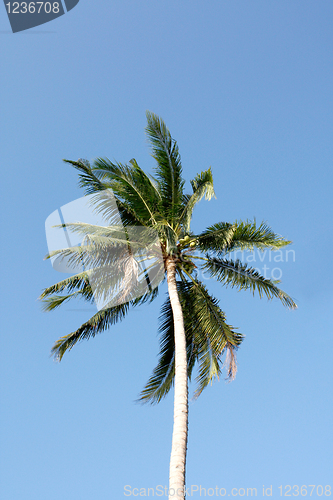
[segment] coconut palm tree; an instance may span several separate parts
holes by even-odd
[[[108,226],[104,227],[80,222],[65,224],[67,228],[86,236],[85,244],[53,252],[47,257],[62,256],[75,265],[84,259],[91,264],[86,269],[44,290],[41,296],[46,310],[52,310],[71,298],[79,296],[91,302],[109,286],[117,300],[109,302],[75,331],[59,339],[51,350],[58,360],[79,341],[93,337],[124,318],[131,308],[155,299],[161,286],[161,280],[148,279],[148,286],[143,293],[137,285],[140,281],[139,258],[135,250],[149,245],[150,239],[157,235],[157,242],[150,249],[150,259],[160,250],[162,258],[162,276],[167,278],[168,296],[161,310],[160,323],[160,351],[158,363],[140,396],[142,402],[158,403],[174,385],[174,421],[170,464],[169,487],[170,499],[185,499],[185,471],[188,425],[188,382],[196,365],[197,369],[195,397],[199,396],[205,387],[221,374],[224,365],[227,370],[227,378],[234,379],[236,371],[236,352],[244,337],[228,324],[217,299],[212,296],[200,278],[202,272],[225,286],[247,290],[270,299],[276,298],[289,308],[296,308],[294,301],[277,286],[278,282],[264,277],[257,271],[233,257],[236,250],[279,249],[291,242],[276,234],[264,223],[258,224],[254,221],[218,222],[198,234],[192,233],[190,224],[194,207],[204,197],[208,200],[215,196],[211,168],[202,172],[191,181],[192,193],[184,193],[184,181],[178,147],[162,119],[148,111],[146,132],[156,164],[154,177],[145,173],[133,159],[127,164],[113,163],[107,159],[97,159],[91,166],[86,160],[66,161],[79,170],[80,186],[84,188],[87,195],[94,195],[97,209],[108,218]],[[144,228],[146,237],[130,236],[130,228]],[[91,274],[98,267],[99,272],[94,291],[91,285]],[[111,189],[116,203],[112,205],[104,194]],[[147,266],[140,272],[147,281]],[[151,267],[157,277],[156,258]],[[120,213],[121,228],[116,220]],[[102,292],[98,287],[102,281]]]

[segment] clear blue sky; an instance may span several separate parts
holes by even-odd
[[[132,312],[126,320],[96,338],[76,346],[58,365],[48,355],[55,340],[75,329],[96,311],[82,303],[70,303],[54,313],[42,313],[37,298],[43,288],[63,278],[43,258],[47,251],[44,224],[50,212],[82,195],[77,186],[77,173],[61,160],[104,156],[124,162],[134,157],[149,172],[153,165],[144,134],[146,109],[161,115],[179,144],[186,180],[212,165],[217,199],[199,204],[194,213],[194,230],[199,230],[214,222],[256,218],[267,221],[275,231],[292,240],[295,257],[276,264],[267,254],[262,263],[257,255],[256,267],[281,268],[283,288],[298,302],[298,311],[289,312],[277,301],[270,302],[209,283],[230,323],[247,336],[238,354],[238,373],[234,383],[217,382],[190,405],[187,484],[211,488],[256,488],[262,498],[262,487],[273,486],[273,499],[280,498],[279,485],[333,485],[332,468],[332,202],[332,37],[333,5],[331,0],[199,0],[116,0],[112,2],[83,0],[70,12],[49,24],[12,35],[4,6],[0,10],[1,75],[1,234],[2,238],[1,389],[1,472],[0,497],[4,500],[103,500],[124,498],[124,486],[144,488],[167,485],[172,426],[173,393],[156,408],[133,403],[155,366],[158,351],[157,320],[166,289],[154,304]]]

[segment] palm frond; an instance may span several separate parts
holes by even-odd
[[[88,160],[77,160],[79,161],[65,160],[62,161],[70,164],[80,171],[79,178],[79,186],[85,189],[86,195],[96,194],[94,202],[96,204],[97,212],[102,213],[109,222],[111,224],[119,224],[119,217],[121,217],[121,222],[125,225],[144,225],[144,221],[141,220],[130,205],[130,204],[114,195],[114,190],[115,186],[110,179],[105,178],[105,175],[100,175],[99,166],[99,162],[105,161],[100,159],[95,162],[92,168]],[[93,171],[94,168],[96,172]]]
[[[109,247],[111,252],[116,247],[122,246],[135,251],[143,251],[152,246],[153,243],[158,244],[158,230],[150,227],[142,227],[136,226],[132,227],[119,225],[111,226],[101,226],[79,222],[68,223],[52,226],[56,228],[61,227],[65,228],[71,233],[77,233],[83,237],[81,245],[73,246],[68,249],[72,249],[72,253],[76,252],[79,247],[88,254],[100,251],[104,251]],[[66,249],[58,249],[47,255],[46,258],[63,253]]]
[[[77,233],[83,236],[94,236],[104,238],[109,238],[113,241],[127,244],[127,240],[126,235],[124,228],[120,225],[106,226],[101,226],[88,223],[80,222],[66,223],[53,226],[54,228],[61,227],[68,229],[70,232]]]
[[[64,260],[69,271],[73,269],[73,273],[78,269],[84,268],[89,269],[95,268],[100,268],[104,266],[111,266],[114,264],[126,254],[127,256],[127,245],[122,242],[119,244],[108,238],[94,236],[90,236],[88,239],[86,244],[55,250],[46,255],[44,259],[49,259],[53,257]]]
[[[274,250],[278,249],[290,244],[292,242],[287,240],[280,235],[274,233],[272,229],[268,226],[266,222],[262,222],[258,227],[255,219],[254,221],[236,221],[234,224],[234,232],[230,246],[227,250],[232,251],[238,249],[247,249],[251,250],[255,248],[262,249],[270,248]]]
[[[229,378],[234,378],[236,371],[235,352],[244,337],[240,334],[235,332],[233,328],[226,323],[224,314],[219,307],[217,300],[210,296],[205,286],[201,282],[193,280],[193,282],[177,281],[177,289],[183,312],[187,351],[188,375],[190,379],[196,361],[199,365],[199,371],[197,379],[198,385],[195,395],[197,398],[202,391],[214,378],[219,376],[223,367],[221,358],[225,352],[230,352],[230,361],[227,369]],[[168,298],[161,310],[159,331],[161,335],[159,361],[140,396],[140,401],[144,402],[157,403],[168,393],[173,384],[174,376],[174,331],[173,316],[170,301]]]
[[[160,344],[159,360],[157,365],[147,383],[141,393],[138,401],[145,403],[157,404],[159,402],[166,396],[173,384],[175,371],[174,362],[175,349],[174,342],[174,331],[173,316],[169,297],[163,305],[161,310],[159,330],[161,335]]]
[[[74,345],[79,341],[88,339],[105,330],[110,326],[122,320],[128,312],[130,304],[128,303],[123,304],[111,308],[99,311],[74,332],[62,337],[57,341],[55,343],[51,351],[51,355],[54,356],[57,361],[60,361],[67,350],[71,350]]]
[[[89,272],[85,271],[65,279],[49,287],[45,288],[39,298],[41,300],[63,291],[72,292],[73,290],[80,291],[84,297],[88,300],[92,300],[93,295],[89,281]]]
[[[159,359],[158,363],[147,383],[141,393],[138,401],[145,403],[157,404],[165,397],[173,385],[175,372],[175,363],[174,324],[172,309],[169,296],[162,306],[159,321],[160,346]],[[185,326],[187,353],[187,365],[188,376],[190,379],[195,361],[193,337],[193,322],[187,322]],[[186,298],[178,288],[182,307],[185,307]]]
[[[255,269],[247,266],[247,264],[243,264],[238,260],[234,261],[225,259],[211,258],[207,257],[207,260],[203,266],[204,270],[208,271],[210,275],[226,286],[235,287],[240,290],[244,289],[245,290],[249,289],[253,294],[257,291],[261,299],[264,295],[269,299],[276,297],[281,301],[283,305],[291,309],[297,308],[297,306],[291,297],[276,286],[280,281],[274,281],[264,277]]]
[[[93,174],[89,161],[80,159],[78,161],[74,161],[65,159],[63,161],[70,164],[79,171],[79,186],[85,189],[85,193],[89,195],[109,188],[110,187],[107,183],[103,183]]]
[[[152,148],[152,155],[157,163],[155,170],[157,177],[162,202],[162,206],[161,210],[164,215],[172,225],[181,212],[184,181],[182,177],[182,169],[180,156],[177,143],[172,138],[170,133],[163,120],[151,112],[147,111],[147,122],[146,133]]]
[[[47,257],[51,258],[55,256],[65,260],[68,270],[85,267],[85,275],[81,274],[80,279],[76,279],[75,284],[82,292],[84,298],[88,292],[92,300],[92,295],[99,309],[108,307],[131,300],[144,294],[147,288],[151,289],[158,286],[164,276],[164,264],[161,251],[161,247],[154,230],[154,239],[151,238],[152,229],[126,227],[123,231],[130,240],[91,235],[85,239],[90,243],[80,246],[72,247],[51,252]],[[115,233],[118,237],[118,226],[114,231],[108,228],[87,225],[79,223],[65,225],[66,227],[84,233],[93,230],[104,233],[110,231],[111,236]],[[64,290],[68,285],[72,287],[73,281],[71,280],[52,288],[42,294],[42,299],[48,295]]]
[[[179,219],[179,224],[183,224],[183,230],[185,235],[189,233],[190,229],[190,224],[192,216],[193,210],[196,204],[205,196],[205,199],[210,200],[214,196],[215,196],[213,184],[213,179],[211,169],[210,167],[208,170],[202,172],[195,177],[191,182],[193,193],[191,196],[183,197],[183,201],[184,205],[183,211]]]
[[[54,296],[43,299],[42,309],[44,312],[48,312],[55,309],[71,298],[75,297],[82,292],[76,291],[71,294],[65,295],[54,295]]]
[[[194,321],[194,341],[196,348],[198,365],[199,370],[197,378],[198,386],[194,396],[198,397],[206,386],[213,381],[215,377],[219,378],[223,366],[221,358],[226,352],[230,354],[227,357],[229,361],[227,369],[228,374],[228,378],[233,379],[236,374],[236,352],[243,339],[243,335],[236,332],[234,328],[226,323],[225,315],[219,306],[219,301],[208,293],[207,289],[202,282],[191,277],[192,283],[183,283],[181,287],[185,288],[189,296],[190,307],[187,321]]]
[[[255,220],[253,221],[235,221],[233,224],[221,222],[210,227],[198,236],[198,243],[201,250],[215,252],[219,256],[238,250],[252,250],[255,248],[262,250],[269,248],[275,250],[284,247],[292,242],[287,240],[281,236],[273,232],[271,228],[263,221],[258,227]]]
[[[148,223],[153,224],[155,221],[155,216],[158,211],[158,207],[161,200],[161,196],[157,188],[157,184],[140,168],[135,159],[130,160],[129,165],[124,165],[120,163],[113,163],[108,159],[97,158],[93,164],[92,171],[102,182],[106,182],[111,187],[116,198],[127,206],[131,211],[141,222],[144,226]]]
[[[123,320],[130,308],[144,303],[148,301],[152,301],[156,298],[158,291],[157,289],[153,289],[148,292],[137,299],[105,309],[99,311],[86,322],[81,325],[76,331],[62,337],[56,342],[52,348],[51,353],[57,361],[61,361],[62,358],[66,351],[71,350],[74,345],[79,341],[86,340],[108,329],[112,325]]]
[[[197,241],[198,247],[201,251],[206,252],[210,251],[213,252],[220,253],[230,246],[235,230],[234,225],[229,223],[219,222],[209,227],[204,231],[196,237]]]

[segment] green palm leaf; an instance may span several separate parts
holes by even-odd
[[[234,224],[235,229],[231,242],[227,251],[229,252],[238,249],[242,249],[253,250],[254,248],[263,249],[270,248],[274,250],[278,249],[290,244],[292,242],[287,240],[280,235],[274,233],[272,229],[263,221],[258,227],[255,219],[253,222],[249,221],[236,221]]]
[[[91,169],[89,161],[80,159],[78,161],[74,161],[65,159],[63,161],[70,164],[79,171],[79,186],[85,189],[87,195],[95,193],[110,188],[110,186],[106,184],[101,182],[94,174]]]
[[[185,206],[181,215],[180,214],[179,223],[183,225],[183,230],[185,235],[189,233],[190,229],[190,224],[194,207],[205,195],[205,200],[210,200],[214,196],[215,196],[213,184],[213,179],[211,169],[210,167],[208,170],[202,172],[195,177],[191,182],[193,193],[191,196],[184,196],[183,201]]]
[[[175,372],[175,367],[174,362],[175,358],[174,327],[173,314],[169,297],[168,297],[162,307],[159,319],[159,332],[161,336],[160,343],[159,361],[151,376],[140,395],[139,401],[144,403],[148,402],[152,404],[156,404],[167,395],[173,384]],[[185,328],[186,334],[187,355],[188,365],[188,376],[190,379],[195,361],[195,356],[194,352],[195,348],[193,341],[193,323],[188,323]],[[182,295],[178,287],[182,306],[186,305],[186,296]]]
[[[169,297],[161,308],[159,331],[161,335],[160,344],[159,360],[157,365],[147,383],[141,393],[138,401],[143,402],[150,402],[152,405],[157,403],[166,396],[173,384],[174,376],[174,337],[173,316]]]
[[[196,361],[199,369],[197,380],[198,386],[194,397],[199,396],[203,390],[215,377],[219,377],[223,366],[221,359],[225,352],[228,352],[228,378],[234,378],[236,371],[235,353],[243,338],[241,334],[235,332],[233,328],[226,323],[224,313],[220,308],[216,299],[210,296],[205,286],[199,281],[188,282],[184,281],[177,281],[177,287],[178,293],[183,312],[187,349],[188,375],[190,379]],[[170,302],[168,298],[161,310],[159,331],[161,335],[159,361],[140,396],[140,401],[144,402],[157,403],[168,393],[173,384],[174,376],[174,335],[173,316]]]
[[[162,205],[162,213],[173,226],[181,211],[184,181],[182,177],[182,167],[177,143],[173,139],[163,120],[151,112],[146,111],[147,121],[146,133],[152,148],[152,155],[157,163],[155,170],[158,181],[158,188],[161,195]]]
[[[114,243],[109,239],[91,236],[89,239],[89,243],[81,246],[75,246],[53,251],[46,255],[45,259],[49,259],[55,257],[66,261],[66,266],[74,271],[78,268],[82,268],[83,266],[89,269],[94,268],[96,269],[100,267],[113,265],[117,260],[121,259],[126,252],[123,244],[118,245]]]
[[[108,226],[100,226],[92,224],[80,222],[74,222],[72,223],[68,222],[68,223],[52,226],[55,227],[62,227],[67,228],[70,232],[77,233],[83,236],[93,236],[103,238],[110,238],[110,245],[114,242],[120,243],[127,244],[128,242],[124,228],[120,225]]]
[[[292,243],[279,235],[274,233],[270,227],[263,221],[258,227],[255,219],[253,222],[249,221],[237,221],[233,224],[221,222],[209,227],[197,237],[200,250],[217,252],[218,256],[224,255],[233,251],[239,250],[252,250],[255,248],[262,250],[269,248],[275,250]]]
[[[129,208],[141,222],[144,226],[148,223],[153,224],[161,201],[161,197],[154,181],[140,168],[135,159],[130,160],[129,165],[115,164],[109,160],[99,158],[93,164],[92,171],[95,176],[112,188],[114,194],[118,200],[126,204]]]
[[[86,340],[107,329],[112,325],[124,319],[130,308],[144,303],[148,301],[153,301],[157,296],[159,289],[155,288],[150,290],[150,291],[134,300],[128,301],[110,308],[101,310],[91,317],[88,321],[84,323],[75,331],[59,339],[54,345],[51,350],[51,353],[59,362],[67,350],[71,350],[76,343],[82,340]]]
[[[44,312],[47,312],[55,309],[61,305],[66,301],[77,296],[82,293],[81,291],[77,291],[67,295],[54,295],[50,297],[45,298],[42,302],[43,302],[42,308]]]
[[[291,309],[297,308],[297,306],[291,297],[276,286],[279,281],[273,281],[267,278],[265,278],[255,269],[247,266],[247,264],[243,264],[238,260],[234,261],[232,260],[213,258],[207,258],[207,260],[203,267],[204,270],[208,271],[210,275],[226,286],[236,287],[240,290],[245,289],[243,290],[249,289],[254,295],[256,290],[261,298],[265,295],[269,299],[275,297],[281,300],[282,304]]]
[[[67,350],[71,350],[74,345],[79,341],[88,339],[105,330],[110,326],[122,320],[128,312],[130,304],[128,302],[108,309],[99,311],[74,332],[62,337],[56,342],[52,348],[51,353],[59,362]]]
[[[140,219],[131,206],[132,205],[125,200],[121,200],[114,195],[113,188],[116,186],[102,175],[100,175],[100,164],[104,162],[104,160],[98,158],[92,168],[88,160],[77,160],[79,161],[65,160],[64,161],[70,164],[80,171],[79,178],[79,186],[85,189],[85,193],[88,195],[95,194],[96,196],[94,201],[96,206],[96,210],[104,215],[111,225],[114,223],[119,225],[119,214],[121,217],[121,222],[125,225],[144,225],[144,221]],[[110,196],[110,189],[112,189],[112,195]],[[113,201],[115,198],[116,204]],[[92,170],[95,169],[96,173]]]
[[[204,231],[197,236],[198,247],[201,251],[205,252],[209,251],[218,253],[224,252],[226,248],[230,246],[235,230],[234,224],[221,222],[209,227]]]
[[[221,372],[222,365],[221,358],[225,352],[229,353],[228,358],[229,362],[227,366],[228,378],[233,379],[236,374],[236,370],[235,353],[243,339],[243,335],[234,331],[233,327],[227,324],[224,312],[220,309],[218,300],[210,295],[206,287],[199,280],[195,280],[191,276],[192,282],[183,284],[189,295],[190,308],[187,317],[187,321],[194,323],[195,341],[199,371],[197,379],[198,385],[195,395],[195,398],[199,396],[204,388],[216,377],[218,378]]]
[[[45,299],[44,298],[56,293],[66,291],[70,292],[73,290],[81,290],[81,291],[85,290],[87,295],[90,290],[91,296],[92,296],[91,288],[89,282],[89,274],[87,271],[71,276],[49,287],[45,288],[39,298],[41,300]]]

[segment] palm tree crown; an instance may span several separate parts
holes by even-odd
[[[98,208],[107,215],[110,227],[100,227],[82,223],[65,224],[73,230],[89,236],[89,243],[99,250],[99,262],[108,256],[108,263],[118,267],[122,257],[122,237],[114,225],[116,213],[102,193],[106,190],[112,190],[123,227],[140,227],[157,232],[162,253],[165,273],[169,262],[174,264],[177,291],[182,310],[187,352],[187,374],[190,379],[194,366],[198,365],[196,397],[216,377],[220,375],[223,366],[222,357],[225,353],[228,378],[234,378],[236,371],[235,353],[244,337],[228,324],[217,299],[210,295],[207,288],[199,278],[200,270],[223,285],[251,291],[269,299],[276,297],[287,307],[296,308],[295,302],[277,286],[278,282],[265,278],[256,270],[232,258],[232,253],[238,250],[269,249],[277,250],[291,243],[275,233],[264,223],[257,225],[255,221],[218,222],[198,234],[193,234],[190,224],[194,207],[204,197],[208,200],[215,196],[211,168],[202,172],[191,181],[192,194],[185,194],[181,161],[177,145],[163,121],[148,111],[146,132],[152,149],[152,155],[156,161],[155,177],[146,174],[133,159],[126,165],[99,158],[91,165],[84,160],[73,161],[65,160],[79,170],[80,186],[85,189],[86,194],[97,194]],[[141,401],[155,403],[160,401],[168,392],[172,386],[175,374],[175,349],[173,313],[169,296],[162,307],[160,319],[160,353],[158,363],[140,396]],[[100,310],[75,331],[59,339],[52,348],[52,352],[58,360],[79,341],[93,337],[124,318],[131,308],[156,298],[160,284],[151,284],[148,291],[135,299],[123,294],[120,303]],[[88,271],[83,271],[45,289],[41,295],[45,310],[52,310],[70,298],[80,296],[91,303],[94,299]],[[89,245],[59,250],[47,257],[57,254],[77,262],[84,255],[89,257]],[[112,287],[112,273],[106,277]],[[91,258],[93,265],[101,265],[96,259]]]

